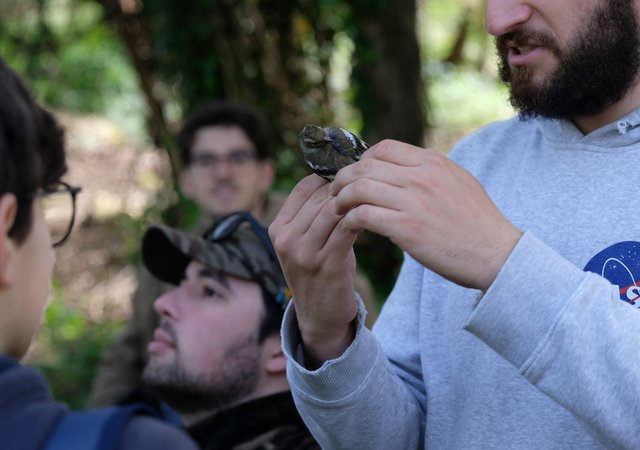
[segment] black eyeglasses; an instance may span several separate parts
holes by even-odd
[[[224,240],[233,235],[240,225],[247,222],[267,252],[274,265],[277,267],[278,271],[282,272],[278,258],[266,228],[256,220],[252,214],[248,212],[243,211],[232,213],[217,220],[209,230],[204,234],[203,238],[212,242]],[[291,297],[291,291],[287,288],[282,288],[275,298],[276,302],[284,307]]]
[[[255,152],[250,150],[238,149],[239,150],[234,150],[227,154],[223,155],[208,153],[195,154],[191,158],[190,164],[195,168],[206,170],[218,167],[223,163],[225,163],[234,168],[242,168],[247,167],[249,163],[256,160],[257,156]]]
[[[81,191],[81,187],[74,187],[63,181],[59,181],[46,187],[41,191],[23,196],[29,198],[40,197],[44,219],[50,233],[53,247],[59,247],[65,243],[69,237],[75,221],[76,211],[76,196]]]

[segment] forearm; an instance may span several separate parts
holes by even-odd
[[[584,272],[562,258],[531,235],[526,235],[516,248],[494,284],[482,300],[466,326],[469,330],[514,364],[533,385],[569,410],[592,428],[603,444],[628,448],[639,447],[640,441],[636,434],[628,432],[626,421],[640,411],[640,359],[636,356],[640,343],[640,336],[637,331],[640,326],[640,312],[620,300],[616,288],[600,276]]]
[[[418,400],[394,371],[377,340],[368,329],[361,325],[364,321],[364,310],[361,306],[356,322],[355,339],[347,350],[337,358],[326,362],[317,370],[309,370],[305,365],[305,357],[293,309],[288,310],[283,327],[283,347],[288,359],[288,375],[292,391],[302,417],[323,448],[347,449],[356,448],[381,449],[388,448],[421,448],[423,444],[424,412]]]

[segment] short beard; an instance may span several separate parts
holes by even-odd
[[[499,68],[501,79],[510,86],[510,102],[523,118],[540,117],[562,119],[600,114],[607,108],[622,99],[634,84],[640,68],[640,41],[634,6],[631,0],[609,0],[595,10],[585,22],[582,31],[576,34],[568,48],[561,52],[547,36],[518,31],[498,37],[496,43],[499,59]],[[508,63],[508,51],[505,42],[511,40],[524,44],[529,37],[542,44],[558,57],[559,63],[558,69],[548,77],[542,85],[534,85],[530,71],[526,68],[516,68],[512,71]]]
[[[259,365],[260,351],[256,336],[251,335],[244,341],[230,348],[225,351],[224,362],[221,367],[211,369],[207,372],[195,373],[186,371],[180,363],[179,351],[176,350],[178,356],[172,365],[162,365],[151,359],[145,368],[143,375],[143,382],[150,388],[164,401],[180,413],[189,414],[207,411],[214,411],[231,405],[238,402],[255,390],[259,374]]]

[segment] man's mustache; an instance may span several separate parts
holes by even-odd
[[[173,325],[173,324],[166,319],[162,319],[159,324],[158,327],[160,329],[170,336],[171,339],[176,346],[177,348],[178,342],[177,334]]]
[[[556,42],[549,34],[542,32],[523,29],[515,30],[496,37],[496,46],[500,55],[506,55],[510,47],[522,47],[529,46],[544,47],[553,53],[559,56],[560,54],[560,50]]]

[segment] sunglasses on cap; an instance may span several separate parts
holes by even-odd
[[[279,273],[283,273],[282,272],[278,258],[266,228],[255,219],[253,215],[248,212],[243,211],[230,214],[219,219],[204,233],[203,238],[210,242],[216,242],[225,240],[232,236],[243,223],[248,223],[252,231],[268,254],[271,261]],[[280,288],[274,299],[281,307],[285,308],[292,295],[290,289],[286,286]],[[256,279],[263,279],[255,273],[251,265],[245,262],[247,269],[256,275]]]

